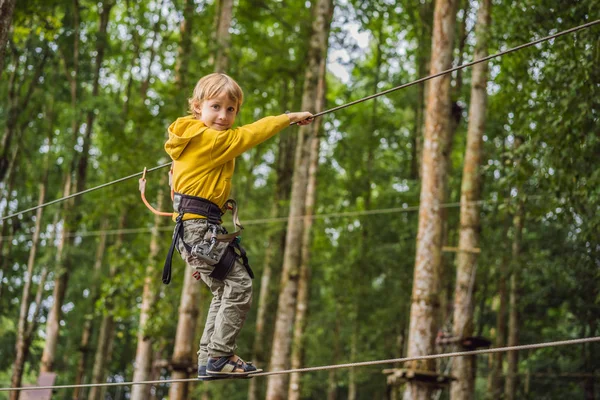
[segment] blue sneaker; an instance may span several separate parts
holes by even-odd
[[[228,356],[215,358],[209,357],[206,372],[209,376],[214,377],[218,376],[231,378],[240,377],[250,377],[251,374],[255,373],[262,372],[262,369],[258,369],[250,362],[245,362],[240,358],[235,362],[230,360]]]

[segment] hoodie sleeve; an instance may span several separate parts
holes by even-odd
[[[210,154],[211,162],[215,165],[220,165],[235,158],[251,148],[263,142],[278,133],[290,124],[289,116],[283,115],[266,117],[251,124],[245,125],[238,128],[224,131],[218,131],[208,128],[204,134],[212,138],[212,144]]]

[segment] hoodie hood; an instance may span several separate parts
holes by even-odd
[[[188,116],[179,118],[168,127],[169,138],[164,146],[165,150],[173,160],[177,160],[181,155],[189,143],[195,138],[202,134],[207,128],[203,122],[190,115]]]

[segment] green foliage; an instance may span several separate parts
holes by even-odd
[[[518,200],[524,200],[526,213],[521,261],[520,342],[529,343],[599,335],[600,329],[600,246],[600,179],[599,92],[600,30],[595,27],[491,61],[487,121],[484,141],[481,243],[475,299],[477,335],[495,337],[499,278],[502,265],[510,263],[512,233],[511,220]],[[36,206],[46,157],[49,161],[46,201],[64,196],[64,181],[81,157],[88,114],[94,116],[85,187],[93,187],[168,162],[163,149],[168,124],[184,113],[196,79],[213,70],[215,2],[195,2],[195,15],[185,15],[193,31],[190,53],[179,55],[183,1],[164,0],[116,2],[111,12],[98,96],[93,94],[101,1],[80,0],[79,23],[72,2],[31,0],[17,3],[0,83],[0,122],[6,132],[12,123],[16,132],[10,149],[20,148],[11,176],[15,180],[9,193],[9,176],[0,183],[0,214],[4,215]],[[324,116],[319,165],[316,212],[326,216],[316,219],[312,233],[310,302],[305,341],[304,366],[311,366],[402,357],[408,328],[421,182],[413,176],[415,136],[420,133],[418,85]],[[115,336],[108,380],[132,379],[143,284],[150,264],[158,298],[145,334],[151,338],[160,357],[169,360],[174,341],[184,266],[177,254],[173,259],[174,279],[170,286],[160,285],[161,265],[170,243],[172,225],[166,219],[160,227],[159,256],[149,260],[150,234],[155,220],[139,200],[138,183],[132,179],[84,195],[73,205],[55,204],[44,209],[32,291],[36,291],[42,267],[51,269],[43,293],[41,324],[30,351],[24,382],[35,382],[44,342],[43,333],[52,297],[56,253],[65,213],[78,213],[74,244],[65,249],[73,267],[65,300],[57,360],[58,384],[73,383],[80,355],[79,346],[86,319],[93,321],[92,354],[95,348],[100,321],[109,311],[115,320]],[[430,51],[433,2],[356,1],[337,3],[330,39],[327,109],[422,77]],[[312,28],[312,9],[306,1],[270,2],[240,1],[235,5],[229,72],[243,87],[246,97],[237,124],[246,124],[262,116],[298,109],[301,100],[308,42]],[[249,222],[242,238],[258,278],[264,269],[267,235],[285,229],[285,221],[266,222],[277,185],[278,141],[297,134],[294,127],[238,158],[233,185],[243,221]],[[593,1],[524,0],[494,4],[489,51],[493,53],[594,19]],[[13,358],[20,301],[35,221],[33,212],[2,222],[0,321],[0,383],[8,387]],[[576,373],[599,370],[597,345],[545,349],[520,355],[520,372]],[[464,108],[452,148],[448,202],[459,202],[470,88],[470,70],[463,71],[463,87],[452,96]],[[385,398],[387,389],[380,367],[356,369],[358,399]],[[530,398],[583,397],[582,384],[531,379]],[[194,395],[207,390],[217,398],[245,399],[247,381],[229,381],[195,386]],[[316,372],[302,375],[302,398],[326,398],[329,374]],[[276,248],[267,319],[267,348],[275,316],[282,248]],[[160,188],[165,189],[166,169],[149,173],[146,197],[156,206]],[[239,339],[241,357],[250,357],[256,318],[255,306]],[[102,221],[108,221],[107,241],[98,278],[93,273]],[[447,208],[448,245],[458,243],[459,209]],[[442,289],[450,293],[454,286],[453,254],[446,254]],[[483,357],[478,363],[477,398],[484,397],[489,366]],[[467,15],[466,61],[472,59],[474,8]],[[335,385],[339,399],[349,391],[349,372],[338,370]],[[189,72],[176,83],[177,61],[186,56]],[[351,31],[368,36],[368,44],[361,43]],[[200,312],[205,314],[210,294],[205,293]],[[347,79],[333,69],[335,65],[346,67]],[[74,102],[69,77],[77,79]],[[92,369],[92,356],[86,363],[87,382]],[[160,386],[157,397],[166,397],[168,389]],[[524,144],[512,149],[517,136]],[[255,279],[255,294],[259,293],[260,279]]]

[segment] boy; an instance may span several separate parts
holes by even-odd
[[[207,380],[221,377],[244,376],[261,371],[250,363],[245,362],[235,354],[236,340],[250,308],[252,297],[252,274],[244,252],[234,234],[227,234],[220,221],[223,208],[231,203],[228,199],[236,156],[273,136],[292,123],[306,125],[312,121],[312,114],[308,112],[289,113],[278,116],[267,117],[253,123],[235,129],[231,129],[243,101],[243,92],[237,83],[226,74],[214,73],[201,78],[197,83],[189,103],[191,115],[177,119],[169,128],[169,138],[164,147],[173,160],[174,217],[177,223],[169,256],[176,244],[182,257],[196,272],[210,289],[213,295],[198,353],[199,379]],[[163,273],[163,281],[170,281],[170,265],[169,271]]]

